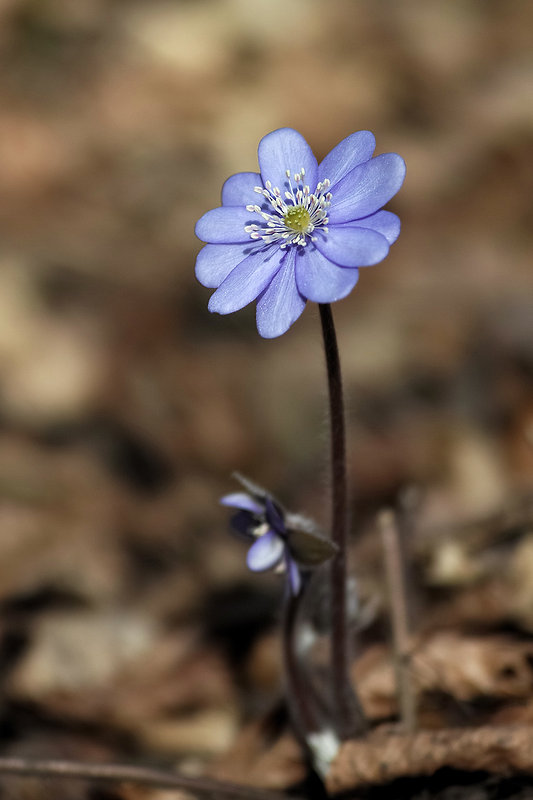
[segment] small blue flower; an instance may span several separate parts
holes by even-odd
[[[237,473],[236,477],[246,490],[224,496],[221,500],[222,504],[238,510],[231,520],[231,524],[236,533],[252,543],[247,555],[247,566],[251,571],[260,572],[272,569],[287,574],[290,590],[295,595],[299,594],[302,584],[302,570],[315,567],[329,559],[336,551],[335,546],[320,532],[312,521],[299,515],[287,512],[270,494]]]
[[[404,160],[394,152],[373,157],[375,139],[370,131],[360,131],[350,135],[336,146],[319,165],[305,139],[294,129],[282,128],[267,135],[261,140],[258,150],[260,173],[238,173],[227,179],[222,190],[222,206],[205,213],[196,224],[196,236],[208,244],[199,252],[195,275],[204,286],[216,289],[209,301],[209,311],[227,314],[238,310],[257,299],[257,328],[262,337],[271,338],[284,334],[301,314],[307,301],[330,303],[346,297],[358,282],[358,267],[373,265],[384,259],[400,231],[400,221],[395,214],[380,209],[397,193],[405,178]]]

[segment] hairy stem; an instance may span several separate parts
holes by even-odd
[[[337,733],[342,740],[362,734],[366,730],[367,724],[361,705],[350,680],[351,653],[347,612],[347,576],[348,498],[344,411],[342,381],[338,348],[330,304],[319,304],[328,379],[331,434],[332,506],[332,539],[339,549],[331,562],[331,572],[332,680],[332,694]]]
[[[310,754],[309,741],[309,736],[318,733],[324,727],[325,715],[324,707],[307,675],[303,674],[300,662],[297,625],[298,619],[298,611],[303,592],[295,597],[287,585],[284,607],[282,634],[282,649],[287,701],[290,715],[297,736],[308,755]]]

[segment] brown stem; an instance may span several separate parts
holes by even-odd
[[[17,757],[0,757],[0,773],[27,777],[60,778],[79,779],[104,782],[132,783],[164,788],[179,788],[203,797],[237,798],[239,800],[285,800],[288,796],[279,792],[234,784],[207,778],[196,778],[179,775],[168,771],[146,767],[123,764],[90,764],[67,760],[34,759]]]
[[[383,511],[380,516],[378,521],[383,543],[385,567],[389,591],[393,638],[394,661],[400,712],[403,725],[408,733],[414,733],[416,726],[416,702],[411,679],[411,667],[410,632],[409,617],[405,579],[405,559],[400,540],[399,531],[393,511]]]
[[[291,719],[296,735],[308,755],[310,754],[308,743],[309,735],[320,731],[321,727],[315,694],[312,686],[307,683],[301,672],[298,653],[297,630],[297,618],[301,595],[294,596],[287,584],[284,609],[282,632],[282,647],[287,703]]]
[[[347,609],[347,553],[348,533],[347,476],[343,395],[339,353],[330,304],[319,304],[328,379],[331,435],[332,503],[332,539],[338,548],[331,565],[332,683],[333,708],[339,737],[345,739],[362,734],[366,730],[367,724],[360,702],[351,683],[350,674],[351,661]]]

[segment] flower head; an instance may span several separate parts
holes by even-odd
[[[286,573],[291,591],[295,595],[299,593],[302,583],[302,569],[315,567],[327,560],[335,553],[336,547],[322,535],[312,521],[299,515],[285,511],[279,502],[267,492],[240,475],[235,475],[245,490],[224,496],[221,500],[221,504],[238,509],[231,519],[233,530],[252,543],[247,555],[247,566],[253,571],[260,572],[272,569]]]
[[[267,134],[258,145],[259,173],[239,173],[227,179],[222,190],[222,206],[205,213],[196,225],[196,236],[208,244],[199,252],[195,275],[204,286],[216,289],[209,301],[209,310],[223,314],[233,313],[257,299],[257,328],[262,337],[271,338],[283,334],[301,314],[307,301],[329,303],[346,297],[358,282],[358,267],[374,265],[385,258],[391,245],[399,236],[400,222],[395,214],[381,209],[401,187],[405,173],[404,160],[394,152],[373,157],[375,138],[369,131],[360,131],[345,138],[319,164],[302,135],[288,127]]]

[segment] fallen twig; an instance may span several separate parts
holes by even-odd
[[[18,757],[0,757],[0,774],[8,774],[26,777],[30,777],[82,779],[101,782],[133,783],[161,788],[178,788],[202,797],[236,798],[238,800],[282,800],[288,796],[282,793],[254,787],[250,787],[202,777],[190,777],[167,771],[148,767],[122,764],[90,764],[67,760],[34,759]],[[292,796],[290,800],[298,800]]]
[[[414,733],[416,726],[416,699],[412,684],[411,670],[410,631],[406,587],[405,560],[400,539],[400,535],[394,514],[390,511],[384,511],[379,515],[378,523],[382,537],[386,574],[389,591],[393,638],[393,648],[398,697],[402,722],[407,732]]]

